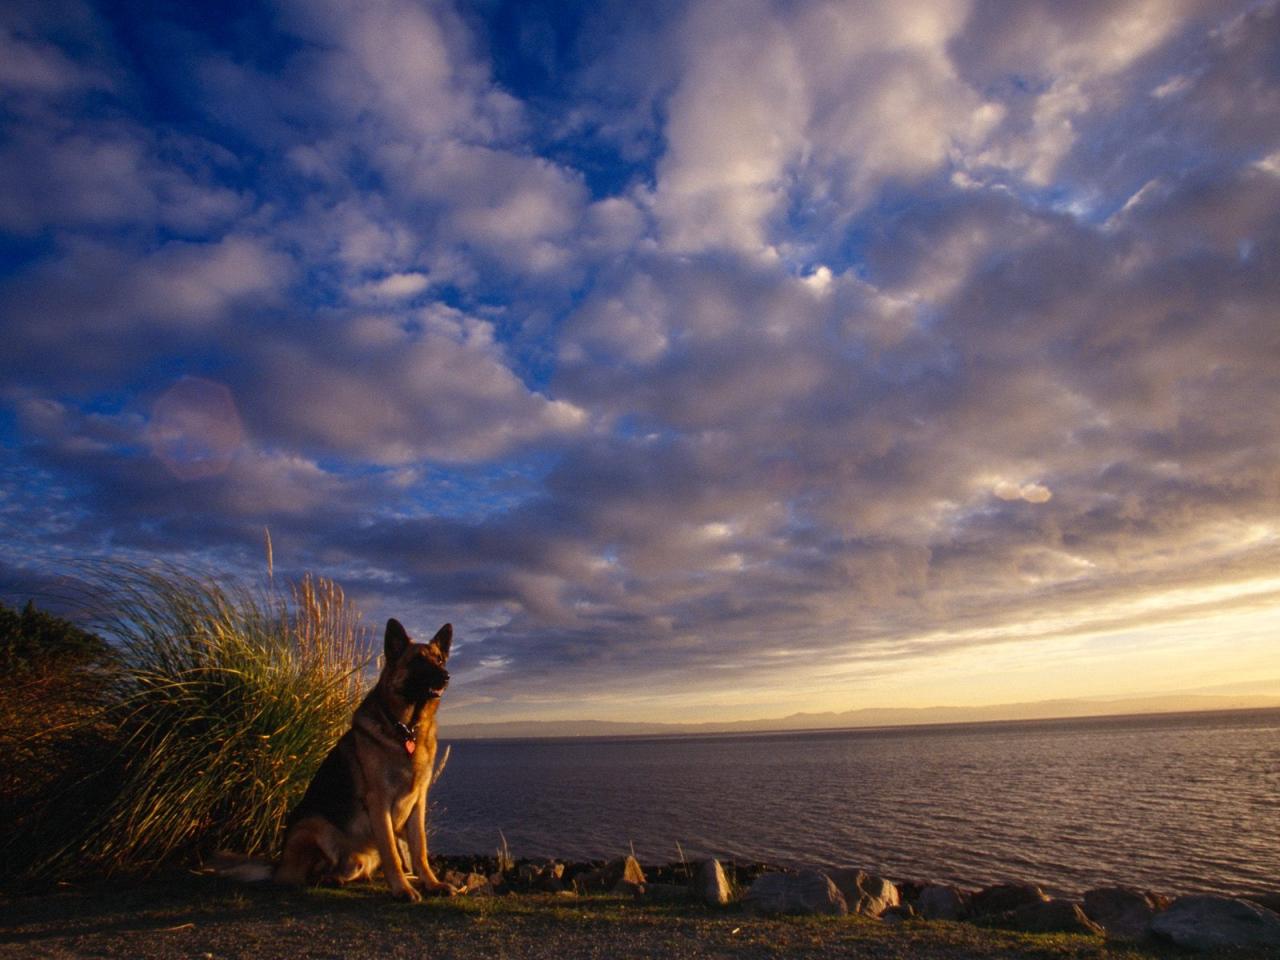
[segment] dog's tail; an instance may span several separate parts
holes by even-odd
[[[198,869],[200,873],[221,877],[247,883],[265,882],[272,879],[276,866],[273,862],[227,851],[218,851]]]

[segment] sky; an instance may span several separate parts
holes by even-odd
[[[269,529],[278,581],[310,571],[337,579],[375,627],[394,615],[422,638],[450,620],[456,631],[448,711],[454,719],[736,720],[808,711],[1141,695],[1184,689],[1280,692],[1280,8],[1277,3],[1161,0],[838,2],[711,0],[432,3],[403,0],[164,3],[7,0],[0,12],[0,597],[24,603],[84,558],[183,564],[251,584],[265,579],[264,531]]]

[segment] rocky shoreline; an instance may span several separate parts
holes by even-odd
[[[1068,933],[1130,942],[1163,941],[1190,950],[1212,952],[1227,949],[1280,949],[1280,893],[1240,897],[1212,894],[1172,897],[1124,886],[1092,889],[1079,899],[1052,897],[1032,883],[1004,883],[977,889],[914,880],[890,880],[853,867],[826,869],[783,869],[760,863],[738,864],[712,860],[644,866],[630,855],[608,861],[504,860],[497,857],[438,857],[437,873],[468,896],[485,897],[538,893],[567,897],[605,894],[642,900],[738,908],[760,915],[859,915],[890,924],[927,921],[967,922],[982,927],[1030,933]]]

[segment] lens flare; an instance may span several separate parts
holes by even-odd
[[[154,402],[147,434],[151,451],[177,479],[188,481],[220,475],[227,469],[243,440],[243,426],[230,390],[223,384],[202,378],[183,377]]]

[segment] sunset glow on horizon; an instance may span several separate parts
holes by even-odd
[[[1191,695],[1280,699],[1280,3],[1128,0],[1108,4],[717,0],[623,3],[253,0],[184,10],[59,0],[6,4],[0,15],[0,542],[0,601],[42,600],[84,558],[179,563],[253,584],[265,580],[264,528],[279,583],[311,571],[340,581],[374,628],[394,616],[420,637],[450,620],[457,630],[445,724],[527,720],[732,721],[815,712]]]

